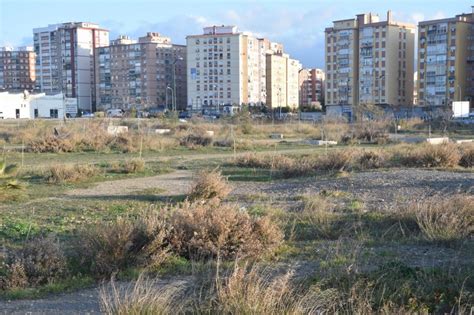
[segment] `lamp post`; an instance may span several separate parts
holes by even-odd
[[[279,87],[278,97],[279,111],[279,119],[281,120],[282,109],[281,108],[281,87]]]
[[[173,111],[176,111],[176,63],[179,61],[185,60],[180,56],[177,56],[172,64],[173,78],[173,88],[172,101]]]
[[[462,101],[462,88],[458,82],[457,86],[459,90],[459,101]]]
[[[171,91],[172,101],[172,111],[173,109],[173,104],[174,94],[174,90],[169,86],[167,86],[167,90],[169,89]],[[167,96],[167,93],[166,94]],[[167,105],[168,107],[168,104]]]

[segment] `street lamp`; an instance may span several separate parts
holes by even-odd
[[[168,84],[167,89],[168,91],[168,88],[171,92],[172,100],[172,109],[173,111],[173,106],[174,106],[173,102],[174,98],[174,89],[172,89]],[[168,102],[166,102],[167,104],[168,107]],[[167,96],[167,92],[165,95]]]
[[[172,97],[173,95],[172,101],[173,111],[176,111],[176,64],[179,60],[180,61],[184,60],[184,58],[180,56],[177,56],[172,64],[173,78],[173,92]]]
[[[281,120],[282,109],[281,108],[281,87],[279,87],[278,97],[279,111],[279,120]]]
[[[459,83],[458,85],[457,83],[457,86],[459,90],[459,101],[462,101],[462,88]]]

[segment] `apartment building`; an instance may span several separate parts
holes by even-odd
[[[325,29],[326,48],[325,46],[326,81],[325,102],[330,113],[346,113],[349,117],[358,104],[374,104],[396,106],[413,106],[413,86],[415,25],[393,21],[391,12],[387,11],[387,21],[380,21],[379,16],[371,13],[357,15],[355,19],[350,19],[333,22],[333,27]]]
[[[453,101],[472,100],[474,95],[474,13],[455,15],[457,16],[450,18],[420,22],[418,29],[418,100],[420,105],[430,107],[450,107]]]
[[[35,87],[35,81],[36,77],[35,72],[35,54],[32,47],[20,47],[16,49],[9,47],[0,47],[0,90],[4,91],[13,92],[33,91]]]
[[[166,106],[171,109],[175,103],[177,109],[185,109],[187,104],[186,57],[186,46],[172,44],[171,39],[158,33],[150,32],[136,41],[122,35],[117,39],[112,41],[110,46],[96,48],[96,91],[98,108],[105,110],[113,108],[128,110],[133,108],[140,109],[151,108],[159,106]]]
[[[278,57],[268,59],[270,55],[279,55],[282,59],[283,46],[263,38],[257,38],[249,33],[239,32],[235,26],[212,26],[203,29],[203,34],[187,36],[187,53],[188,93],[188,108],[194,110],[199,110],[207,108],[220,108],[225,105],[239,106],[243,104],[254,106],[269,105],[269,100],[276,104],[275,98],[268,95],[275,95],[270,85],[268,65],[277,62]],[[293,69],[298,65],[294,62],[285,64],[285,70],[281,78],[293,80],[295,76]],[[282,102],[287,103],[286,96]],[[296,72],[296,86],[298,80]],[[286,70],[289,67],[291,71]],[[278,81],[275,77],[273,80]]]
[[[98,24],[79,22],[64,23],[51,25],[45,27],[33,29],[34,37],[34,48],[36,55],[36,88],[41,92],[51,94],[64,93],[66,97],[77,98],[78,102],[78,107],[80,110],[95,111],[96,107],[96,99],[94,86],[95,78],[95,48],[109,45],[109,31],[101,28]]]
[[[299,73],[299,92],[300,96],[299,103],[301,107],[306,108],[315,108],[313,107],[321,108],[322,104],[324,101],[324,92],[325,74],[323,70],[319,69],[302,69]]]

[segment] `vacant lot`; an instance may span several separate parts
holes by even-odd
[[[4,246],[0,257],[0,310],[21,314],[30,311],[55,314],[98,312],[113,314],[186,312],[315,314],[320,312],[363,313],[468,313],[474,306],[474,147],[469,144],[445,144],[437,146],[399,143],[402,138],[425,138],[427,127],[421,122],[404,122],[405,129],[395,137],[390,134],[391,124],[383,122],[349,125],[340,122],[277,124],[251,122],[244,116],[214,123],[194,121],[185,124],[169,120],[79,120],[75,122],[38,121],[0,124],[0,134],[4,147],[0,175],[0,237]],[[474,138],[474,130],[450,126],[448,137],[464,139]],[[106,129],[109,124],[129,126],[129,132],[121,135],[108,135]],[[340,142],[335,146],[315,146],[313,140],[321,138]],[[154,129],[171,129],[168,135],[157,135]],[[270,139],[274,133],[284,134],[284,139]]]

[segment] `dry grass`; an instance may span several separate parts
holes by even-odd
[[[318,195],[305,195],[302,200],[303,202],[303,210],[297,214],[298,221],[302,225],[308,227],[311,238],[318,237],[331,238],[338,237],[340,233],[335,229],[335,225],[340,218],[340,214],[336,212],[336,205],[328,198]]]
[[[353,149],[343,149],[345,150],[330,151],[326,154],[318,156],[317,160],[315,162],[315,168],[322,171],[338,171],[340,172],[350,170],[352,165],[353,159],[357,151]]]
[[[109,285],[103,285],[100,290],[100,295],[101,309],[105,314],[114,315],[124,315],[161,314],[165,315],[175,313],[179,314],[183,312],[183,302],[178,301],[182,294],[181,288],[175,285],[164,286],[155,280],[148,279],[141,275],[134,283],[125,287],[118,285],[112,280]]]
[[[419,227],[426,239],[432,241],[453,241],[465,239],[474,233],[474,197],[465,195],[456,195],[449,197],[439,197],[417,202],[411,205],[411,212],[415,216]]]
[[[173,251],[182,256],[193,259],[206,259],[219,257],[223,259],[233,259],[237,257],[256,257],[272,251],[282,243],[283,235],[279,228],[266,217],[258,218],[251,217],[248,213],[241,211],[235,206],[213,203],[192,203],[186,202],[174,210],[170,222],[170,232],[169,241]]]
[[[97,175],[98,171],[97,167],[93,165],[78,165],[70,165],[58,164],[50,167],[47,173],[46,177],[48,182],[54,184],[65,183],[69,183],[81,181],[86,180],[92,177]]]
[[[357,164],[363,169],[375,169],[382,168],[388,165],[387,156],[387,154],[380,150],[379,151],[371,150],[364,150],[358,155],[357,160]]]
[[[217,169],[212,171],[203,171],[198,174],[195,180],[192,188],[190,192],[188,197],[191,201],[198,200],[205,200],[216,199],[221,200],[225,198],[230,193],[231,189],[228,183],[226,177],[225,179]]]
[[[466,168],[470,168],[474,167],[474,143],[470,143],[472,144],[467,144],[459,146],[461,156],[460,160],[459,165]]]
[[[132,159],[124,161],[123,166],[124,172],[128,174],[133,173],[139,173],[144,171],[145,169],[145,163],[144,159],[140,158],[135,158],[133,159]]]

